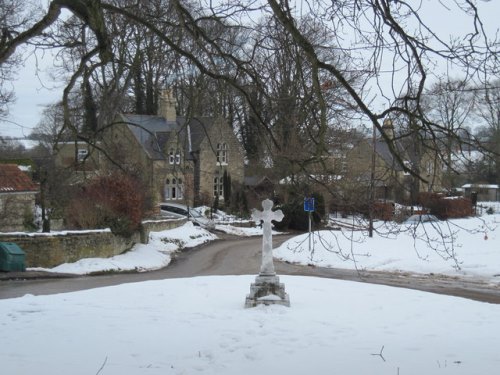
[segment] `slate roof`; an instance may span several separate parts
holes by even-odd
[[[265,182],[272,184],[272,181],[266,176],[245,176],[244,180],[244,184],[247,186],[257,186]]]
[[[375,149],[377,153],[384,161],[387,165],[393,168],[397,171],[402,171],[403,169],[394,156],[391,152],[387,143],[383,140],[377,140],[375,144]],[[399,148],[397,144],[396,146],[397,150]]]
[[[122,118],[129,128],[134,136],[141,145],[150,158],[154,160],[164,160],[169,156],[164,153],[166,143],[174,136],[178,135],[180,139],[184,144],[186,158],[191,158],[191,151],[195,151],[199,150],[200,144],[206,136],[208,130],[213,124],[214,120],[211,118],[193,118],[177,117],[176,121],[167,121],[163,116],[144,115],[122,114]]]
[[[36,192],[39,190],[38,185],[33,182],[29,176],[20,170],[16,164],[0,164],[0,193],[30,192]]]
[[[378,139],[375,144],[375,150],[378,155],[383,159],[385,163],[396,171],[401,172],[404,170],[402,166],[391,152],[387,143],[382,139]],[[403,159],[410,163],[409,168],[416,163],[417,158],[414,152],[412,145],[407,145],[401,141],[396,141],[394,144],[395,149]]]

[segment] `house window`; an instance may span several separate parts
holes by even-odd
[[[228,148],[226,143],[218,143],[217,145],[217,149],[216,153],[217,163],[222,164],[227,164],[228,162]]]
[[[164,192],[165,200],[179,200],[183,199],[183,192],[184,188],[183,186],[182,179],[178,179],[174,178],[171,179],[167,178],[165,182],[165,187]]]
[[[174,153],[173,149],[170,149],[169,154],[169,164],[173,165],[175,160],[174,157]]]
[[[179,165],[181,162],[181,154],[179,150],[176,150],[174,154],[174,149],[170,149],[168,156],[168,160],[170,165],[175,165],[173,164]]]
[[[214,176],[214,187],[213,191],[214,193],[214,198],[224,199],[223,198],[223,188],[224,190],[223,182],[223,178],[221,177],[216,176],[215,178]]]
[[[86,149],[78,149],[77,152],[77,161],[80,162],[84,161],[88,155],[88,150]]]
[[[404,166],[408,168],[408,169],[412,169],[412,165],[410,161],[404,161]],[[409,176],[410,174],[411,173],[405,170],[404,173],[405,176]]]
[[[426,169],[428,176],[433,176],[434,174],[434,162],[432,161],[428,161],[426,167]]]

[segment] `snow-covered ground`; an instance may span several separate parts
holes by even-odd
[[[327,230],[314,232],[310,239],[308,234],[301,235],[287,241],[274,251],[274,256],[280,259],[301,264],[311,264],[316,266],[351,269],[355,267],[359,269],[416,273],[436,273],[468,278],[478,277],[487,279],[491,282],[500,284],[500,214],[495,214],[472,218],[451,220],[444,222],[421,223],[417,226],[406,224],[401,225],[377,223],[373,238],[368,237],[366,231],[348,230]]]
[[[500,367],[500,358],[498,346],[500,306],[458,298],[396,288],[317,278],[284,276],[280,278],[290,296],[292,307],[268,306],[244,309],[245,297],[254,278],[250,276],[218,276],[151,281],[49,296],[27,296],[0,301],[0,352],[1,374],[12,375],[51,374],[89,375],[187,374],[240,375],[267,374],[368,374],[372,375],[497,374]]]
[[[500,367],[500,353],[498,349],[500,306],[453,297],[383,286],[308,277],[280,276],[291,299],[291,307],[272,306],[244,309],[244,302],[254,276],[216,276],[152,281],[49,296],[28,296],[0,301],[0,361],[2,374],[98,374],[102,375],[171,374],[333,374],[416,374],[497,374]],[[355,255],[358,267],[416,272],[443,272],[469,277],[485,277],[495,281],[500,270],[499,214],[441,224],[444,232],[450,227],[454,245],[443,243],[438,249],[442,256],[435,256],[423,241],[412,241],[424,232],[432,239],[438,239],[431,223],[398,234],[377,235],[370,239],[357,232],[325,232],[314,240],[314,255],[307,254],[308,238],[296,237],[274,252],[279,257],[299,262],[354,268],[354,261],[339,261],[338,255],[325,250],[341,251],[347,256]],[[168,263],[171,251],[213,239],[209,233],[189,224],[177,230],[153,233],[149,245],[138,246],[114,260],[94,260],[65,267],[59,270],[85,273],[118,265],[118,269],[133,267],[143,270],[157,268]],[[454,249],[457,261],[444,259],[447,253],[442,249]],[[350,236],[356,237],[357,241],[347,242]]]

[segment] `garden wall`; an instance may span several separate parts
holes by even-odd
[[[180,220],[161,220],[144,222],[141,231],[126,239],[115,235],[108,230],[88,231],[75,231],[44,233],[38,233],[0,234],[0,242],[14,242],[26,253],[25,267],[36,267],[51,268],[61,264],[75,262],[81,259],[94,257],[105,258],[120,254],[128,250],[136,243],[147,243],[150,232],[171,229],[186,223],[184,219]]]

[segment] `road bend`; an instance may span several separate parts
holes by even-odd
[[[9,280],[0,281],[0,299],[20,297],[27,294],[42,295],[62,293],[150,280],[215,275],[257,275],[260,269],[262,241],[260,237],[241,238],[223,234],[219,234],[220,239],[204,245],[177,253],[169,266],[159,270],[139,273],[119,273],[91,276],[50,279],[43,278],[39,279]],[[500,286],[489,283],[485,280],[464,280],[457,277],[429,274],[417,274],[350,270],[325,268],[299,265],[275,260],[276,272],[280,275],[292,275],[311,276],[393,286],[461,297],[489,303],[500,304]],[[277,247],[291,236],[285,235],[273,236],[273,246]]]

